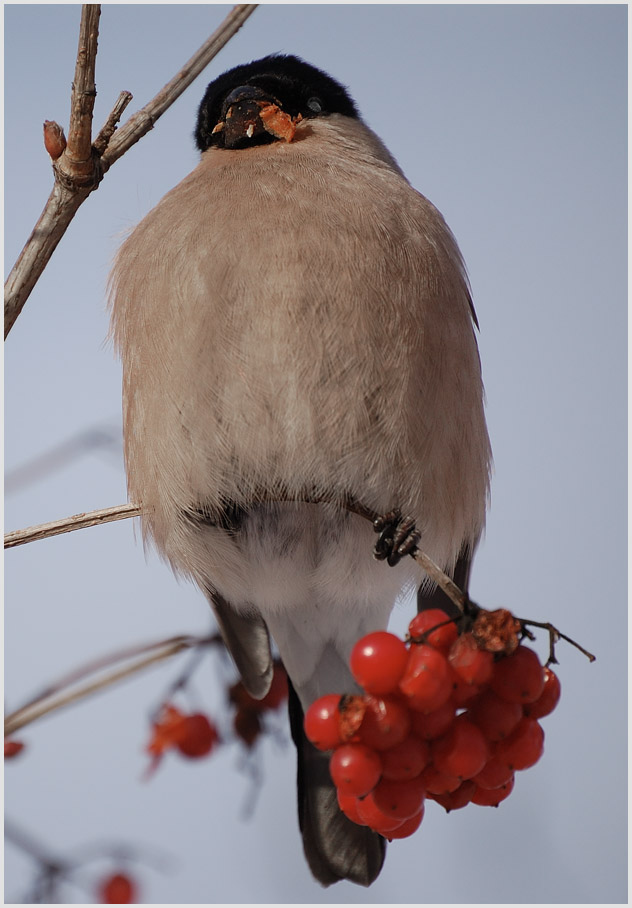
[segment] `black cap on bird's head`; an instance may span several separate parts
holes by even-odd
[[[297,124],[302,120],[336,113],[355,118],[359,116],[356,106],[344,87],[330,76],[295,56],[276,54],[231,69],[210,83],[199,108],[195,139],[200,152],[212,147],[240,148],[269,143],[281,139],[291,142]]]

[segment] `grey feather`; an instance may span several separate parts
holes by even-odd
[[[257,614],[241,614],[233,608],[217,593],[207,588],[207,594],[212,606],[225,643],[231,654],[245,686],[250,695],[257,699],[263,698],[269,690],[273,672],[273,665],[268,630],[264,620]]]

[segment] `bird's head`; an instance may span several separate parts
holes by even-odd
[[[231,69],[210,83],[199,108],[195,137],[198,148],[202,152],[211,147],[237,149],[279,141],[292,141],[297,126],[301,121],[336,113],[355,118],[359,117],[357,108],[344,87],[330,76],[295,56],[277,54]]]

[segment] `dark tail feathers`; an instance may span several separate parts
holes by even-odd
[[[314,877],[325,887],[344,879],[368,887],[380,873],[385,857],[385,840],[378,834],[349,820],[339,809],[335,787],[329,774],[328,755],[319,751],[306,739],[303,729],[303,711],[298,697],[290,682],[289,687],[289,711],[292,736],[297,748],[298,768],[297,776],[299,825],[302,833],[305,855]]]

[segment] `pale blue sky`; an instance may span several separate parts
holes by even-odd
[[[559,646],[563,701],[545,724],[547,751],[539,764],[519,777],[513,795],[498,811],[473,807],[448,815],[431,803],[419,833],[390,847],[384,872],[369,891],[344,883],[325,891],[312,881],[303,860],[295,815],[294,754],[267,741],[262,754],[264,781],[252,820],[239,818],[250,783],[236,770],[237,748],[226,748],[199,765],[170,760],[150,785],[140,784],[147,716],[177,668],[160,669],[32,726],[23,736],[30,748],[6,770],[7,813],[61,853],[90,839],[141,841],[178,857],[173,873],[142,872],[144,900],[167,903],[228,902],[619,902],[627,900],[626,783],[626,509],[626,5],[265,5],[140,144],[117,163],[77,216],[9,337],[5,350],[6,467],[12,469],[88,427],[119,425],[120,370],[106,339],[105,285],[110,261],[121,236],[197,163],[192,137],[195,112],[207,82],[233,65],[276,51],[295,52],[348,85],[366,121],[382,137],[414,185],[441,209],[458,239],[468,266],[481,328],[480,344],[496,470],[487,534],[476,561],[471,594],[487,607],[507,606],[520,616],[551,621],[599,655],[593,666],[571,648]],[[6,703],[11,709],[54,677],[85,660],[126,644],[208,628],[208,606],[192,587],[178,584],[154,556],[146,562],[130,521],[24,546],[6,553]],[[78,5],[5,5],[5,252],[8,271],[39,215],[53,181],[40,134],[44,118],[67,123],[80,11]],[[131,112],[152,97],[218,24],[229,7],[208,5],[104,5],[97,70],[96,127],[101,125],[122,88],[134,93]],[[123,501],[126,493],[120,453],[88,453],[69,466],[6,497],[7,530]],[[10,845],[5,866],[7,901],[25,891],[31,865]],[[199,704],[213,711],[220,703],[217,676],[209,662],[194,679]],[[411,608],[399,608],[394,627],[404,629]],[[68,888],[68,900],[84,897]]]

